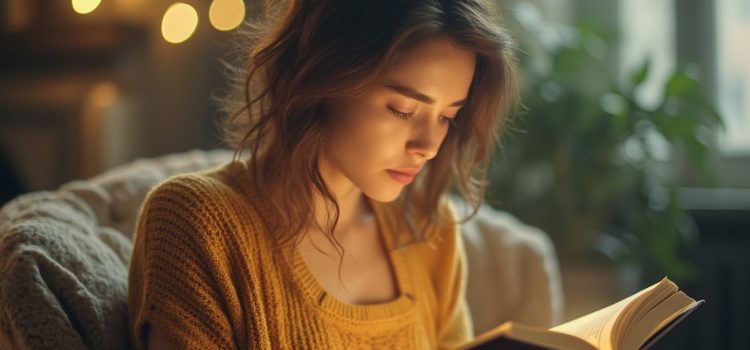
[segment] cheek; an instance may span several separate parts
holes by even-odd
[[[387,166],[392,166],[391,162],[399,156],[396,152],[399,147],[398,143],[404,135],[406,125],[403,121],[389,115],[381,109],[377,103],[369,103],[362,101],[354,101],[357,103],[341,104],[335,110],[335,122],[331,127],[329,135],[330,152],[335,152],[335,157],[342,161],[364,167],[382,167],[384,162]]]

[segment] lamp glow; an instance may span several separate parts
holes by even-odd
[[[209,19],[214,28],[223,31],[228,31],[233,29],[240,25],[245,15],[245,3],[241,0],[214,0],[211,4],[209,10]]]
[[[71,3],[74,11],[80,14],[85,14],[89,13],[93,11],[97,8],[101,1],[102,0],[72,0]]]
[[[171,5],[166,11],[162,20],[161,27],[162,35],[166,41],[175,44],[180,43],[188,39],[194,32],[197,27],[198,21],[197,11],[191,6],[185,3],[178,2]]]

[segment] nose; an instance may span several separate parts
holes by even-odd
[[[437,154],[441,144],[447,133],[447,128],[438,121],[439,115],[427,118],[422,118],[422,121],[415,126],[412,135],[406,145],[407,152],[418,155],[426,159],[433,159]]]

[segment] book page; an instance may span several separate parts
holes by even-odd
[[[605,331],[608,323],[613,323],[617,316],[631,300],[635,298],[638,294],[636,294],[609,306],[552,328],[550,330],[572,335],[582,339],[597,348],[605,349],[609,349],[609,337]],[[608,344],[604,347],[601,345]]]
[[[634,326],[626,332],[626,336],[621,345],[626,349],[638,348],[659,330],[681,314],[695,305],[696,301],[688,296],[680,290],[660,303],[646,314],[642,319],[636,321]]]
[[[651,337],[669,327],[669,323],[704,302],[697,302],[680,291],[674,283],[666,277],[660,281],[614,304],[549,329],[518,324],[510,321],[483,333],[471,341],[463,345],[459,349],[490,348],[497,346],[510,346],[504,340],[510,339],[520,341],[516,346],[520,344],[555,349],[600,349],[604,350],[621,349],[635,349],[643,345],[645,341],[652,342]],[[627,343],[619,339],[620,335],[627,336]]]
[[[664,300],[678,291],[678,287],[672,281],[665,277],[659,282],[650,287],[628,306],[618,317],[611,331],[609,331],[611,343],[619,345],[622,341],[622,336],[628,333],[628,329],[641,319],[655,307],[664,301]]]
[[[612,347],[609,334],[615,322],[624,311],[629,304],[638,302],[636,300],[643,296],[647,298],[649,293],[656,287],[664,283],[664,279],[661,282],[657,283],[611,305],[552,328],[549,330],[573,335],[586,341],[590,344],[600,349],[609,349]]]

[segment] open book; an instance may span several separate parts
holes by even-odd
[[[509,321],[481,334],[471,341],[462,345],[457,349],[548,349],[581,350],[625,350],[646,349],[678,323],[703,304],[704,300],[697,301],[678,290],[677,285],[665,277],[659,282],[635,294],[607,307],[549,329],[522,325]]]

